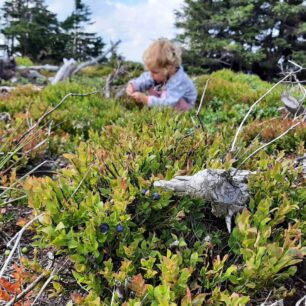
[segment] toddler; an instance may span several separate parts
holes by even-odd
[[[191,80],[184,71],[181,65],[181,50],[167,39],[159,39],[151,44],[144,53],[143,58],[145,67],[148,71],[143,73],[141,76],[130,81],[126,89],[127,95],[133,98],[137,103],[141,103],[150,107],[161,106],[170,106],[179,111],[186,111],[194,106],[197,96],[196,88]]]

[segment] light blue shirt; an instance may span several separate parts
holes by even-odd
[[[149,72],[145,72],[138,77],[130,81],[133,86],[135,91],[143,92],[152,88],[160,90],[160,96],[149,95],[148,105],[149,107],[158,106],[170,106],[175,107],[179,100],[183,98],[186,102],[192,106],[194,105],[197,97],[197,92],[195,86],[193,82],[184,71],[183,67],[181,65],[176,73],[172,75],[166,83],[158,85],[152,78]]]

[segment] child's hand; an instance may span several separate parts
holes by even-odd
[[[135,92],[131,94],[131,97],[138,103],[140,103],[146,105],[148,104],[148,96],[140,92]]]
[[[129,83],[126,88],[126,93],[128,96],[132,96],[132,95],[134,91],[133,85],[130,83]]]

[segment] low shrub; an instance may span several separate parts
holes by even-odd
[[[36,228],[35,247],[54,247],[58,256],[68,256],[73,266],[73,277],[89,292],[77,298],[81,305],[115,304],[120,305],[246,305],[263,296],[283,297],[292,292],[285,285],[285,281],[296,273],[296,267],[306,254],[304,238],[306,232],[305,191],[301,169],[292,160],[304,154],[304,127],[288,139],[267,148],[245,162],[241,168],[253,171],[249,179],[250,203],[236,218],[233,232],[228,234],[225,221],[212,215],[210,204],[203,200],[159,190],[152,187],[155,180],[172,178],[178,175],[191,175],[205,168],[217,169],[238,166],[243,158],[281,132],[291,121],[271,119],[276,113],[280,90],[276,90],[249,119],[262,118],[260,123],[245,124],[237,144],[238,149],[234,156],[229,155],[229,148],[238,125],[251,104],[265,92],[267,84],[253,76],[238,75],[226,70],[212,74],[200,117],[204,124],[204,131],[193,111],[186,113],[174,113],[172,109],[155,109],[141,108],[128,100],[114,101],[97,94],[84,97],[70,97],[42,123],[45,129],[53,121],[53,133],[48,149],[55,154],[63,153],[67,166],[57,171],[54,177],[31,177],[22,184],[28,197],[28,202],[35,215],[43,213]],[[23,95],[19,89],[0,104],[2,109],[9,111],[13,116],[12,126],[16,124],[19,116],[24,117],[20,122],[22,128],[32,117],[35,121],[47,110],[57,105],[67,93],[88,93],[96,89],[94,79],[77,76],[73,80],[47,87],[37,94],[30,90]],[[0,126],[0,137],[11,143],[21,132],[2,122]],[[2,186],[8,186],[16,177],[13,171],[11,177],[1,176]],[[262,125],[265,130],[249,149],[250,143],[259,132]],[[208,75],[197,78],[198,86],[204,85]],[[19,111],[27,110],[28,118]],[[274,123],[269,127],[266,120],[270,120]],[[4,152],[10,152],[11,147],[7,146]],[[34,147],[34,142],[27,145]]]
[[[44,212],[37,229],[37,247],[53,246],[62,254],[68,255],[74,264],[73,276],[91,292],[84,301],[86,305],[94,300],[97,304],[115,302],[127,305],[135,305],[142,302],[149,305],[193,303],[197,305],[238,305],[245,305],[261,290],[278,290],[286,279],[295,274],[295,266],[306,254],[306,249],[300,244],[301,224],[295,221],[294,211],[302,205],[298,197],[291,202],[291,193],[298,171],[292,166],[278,163],[279,156],[269,157],[262,152],[247,167],[257,169],[258,174],[253,176],[249,183],[252,196],[249,209],[245,209],[236,219],[236,226],[227,245],[228,236],[224,222],[212,217],[208,203],[186,197],[179,198],[170,193],[153,189],[151,184],[158,179],[169,179],[178,174],[190,175],[206,167],[212,168],[229,167],[231,162],[222,165],[220,157],[226,153],[229,140],[225,141],[220,134],[211,137],[195,127],[190,119],[191,114],[178,114],[174,116],[170,110],[136,110],[117,121],[117,125],[106,125],[101,133],[93,130],[89,132],[89,140],[79,146],[76,153],[63,155],[70,161],[69,167],[59,172],[57,178],[32,178],[25,183],[30,205],[37,214]],[[117,288],[117,294],[112,295],[112,288]],[[268,166],[271,161],[273,168]]]
[[[198,76],[195,81],[200,96],[205,87],[206,82],[209,78],[209,85],[208,85],[205,97],[205,105],[209,105],[214,98],[221,101],[229,107],[236,104],[240,105],[245,104],[249,106],[266,93],[271,86],[271,84],[260,80],[258,76],[242,74],[236,74],[228,69],[225,69],[215,72],[210,75]],[[266,109],[266,107],[270,107],[278,105],[280,101],[280,97],[283,89],[281,86],[276,88],[264,99],[260,105],[260,109]]]
[[[284,133],[293,126],[296,122],[291,119],[277,118],[273,118],[273,119],[261,121],[257,121],[248,125],[245,129],[243,135],[247,142],[257,137],[259,137],[261,141],[267,143]],[[302,123],[293,129],[285,136],[276,142],[274,148],[281,150],[285,150],[289,152],[294,152],[299,145],[306,139],[306,123]]]
[[[33,66],[34,65],[32,61],[29,57],[16,57],[15,60],[17,65],[29,67],[29,66]]]

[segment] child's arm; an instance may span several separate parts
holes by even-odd
[[[127,94],[129,95],[128,91],[130,92],[130,96],[133,92],[143,92],[147,90],[153,86],[154,84],[154,82],[149,72],[144,72],[137,78],[130,80],[127,89]]]
[[[140,92],[135,92],[131,94],[131,96],[136,102],[146,105],[148,105],[149,96],[146,95]]]
[[[133,83],[128,83],[127,87],[126,88],[126,93],[128,96],[132,96],[132,95],[134,92],[134,88],[132,84]]]
[[[148,96],[148,100],[147,103],[149,107],[158,106],[170,106],[174,107],[178,103],[181,98],[183,98],[192,105],[195,103],[197,96],[197,92],[195,87],[192,81],[188,78],[183,80],[174,81],[168,84],[166,91],[160,97],[152,96]]]

